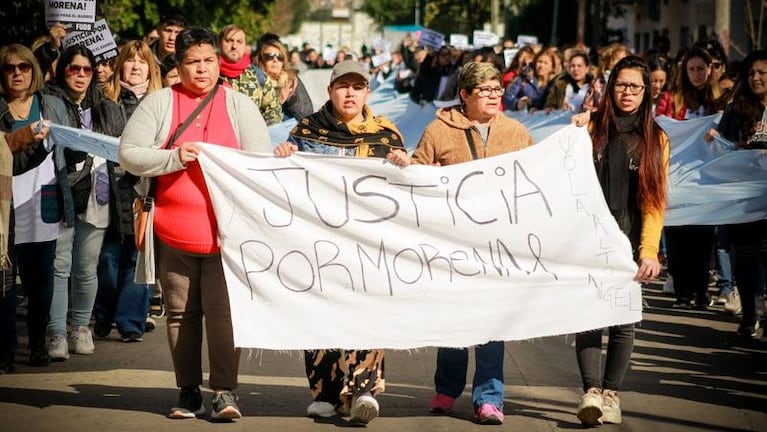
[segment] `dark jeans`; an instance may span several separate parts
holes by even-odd
[[[99,258],[98,273],[98,289],[94,313],[97,322],[109,326],[114,321],[121,335],[134,332],[143,335],[148,311],[151,292],[147,284],[134,284],[134,277],[137,255],[133,237],[125,235],[120,238],[105,238]]]
[[[16,291],[14,270],[2,271],[0,281],[3,285],[0,289],[0,366],[7,361],[12,361],[17,351],[18,346],[16,314]]]
[[[604,371],[602,375],[602,335],[604,329],[600,329],[576,334],[576,355],[582,378],[584,392],[593,387],[612,390],[619,390],[630,364],[630,358],[633,351],[634,333],[634,324],[628,324],[619,326],[608,327],[608,343]]]
[[[476,368],[473,381],[472,394],[472,402],[475,408],[487,403],[494,405],[502,410],[503,406],[504,385],[503,376],[504,342],[500,341],[493,341],[475,347]],[[454,398],[458,397],[463,391],[466,384],[466,379],[468,363],[468,349],[439,348],[437,356],[437,367],[434,378],[436,391]]]
[[[675,292],[677,299],[694,300],[702,300],[707,297],[710,264],[715,240],[715,226],[706,226],[693,225],[689,226],[665,227],[668,254],[669,270],[673,278]]]
[[[15,245],[16,251],[18,271],[28,299],[27,324],[31,347],[37,344],[44,347],[46,330],[48,324],[53,292],[53,283],[54,271],[53,266],[56,248],[56,240],[52,241]]]
[[[728,226],[732,244],[732,251],[735,256],[735,277],[740,295],[742,311],[741,327],[754,326],[756,322],[756,296],[764,284],[764,272],[767,267],[767,220]]]

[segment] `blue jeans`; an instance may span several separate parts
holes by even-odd
[[[115,321],[120,334],[135,333],[143,335],[149,306],[150,292],[148,285],[144,284],[136,284],[134,281],[137,253],[132,235],[111,237],[103,243],[98,266],[98,292],[94,309],[94,314],[97,322],[108,325]]]
[[[475,347],[476,367],[473,381],[472,400],[475,409],[486,403],[491,404],[502,410],[504,393],[503,370],[504,345],[502,341],[493,341]],[[437,356],[437,368],[434,379],[437,392],[456,398],[462,393],[466,384],[466,378],[468,363],[468,349],[439,348]]]
[[[27,323],[30,343],[44,343],[46,330],[49,320],[49,315],[54,288],[54,274],[53,265],[55,256],[57,241],[53,241],[21,244],[15,246],[19,276],[24,287],[28,300]]]
[[[66,321],[69,302],[69,278],[71,273],[71,287],[72,291],[71,306],[71,324],[74,329],[89,325],[98,287],[97,274],[98,259],[106,229],[96,227],[77,218],[74,227],[62,227],[60,235],[56,244],[56,254],[54,262],[54,285],[48,329],[51,334],[67,334]]]

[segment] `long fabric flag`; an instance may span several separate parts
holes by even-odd
[[[677,121],[664,116],[656,120],[669,136],[671,147],[671,155],[669,173],[669,202],[665,217],[665,226],[696,225],[718,225],[751,222],[767,218],[767,152],[760,150],[735,150],[732,142],[717,137],[711,144],[702,139],[708,130],[715,127],[721,115],[713,115],[698,119]]]
[[[119,138],[113,137],[82,129],[74,128],[53,123],[46,122],[46,125],[50,127],[50,134],[55,145],[89,153],[103,158],[110,161],[118,162],[118,156]]]
[[[604,202],[591,161],[591,141],[585,129],[569,126],[533,147],[515,153],[444,167],[412,166],[402,169],[380,159],[332,157],[300,153],[287,158],[251,154],[205,144],[199,158],[216,214],[237,346],[272,349],[462,347],[494,340],[517,340],[575,332],[641,320],[641,287],[632,279],[636,271],[627,237],[622,234]]]

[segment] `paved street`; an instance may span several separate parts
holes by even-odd
[[[206,419],[175,421],[163,417],[177,396],[165,335],[164,319],[160,321],[157,331],[147,334],[142,344],[123,344],[114,331],[111,339],[97,341],[94,356],[74,356],[68,361],[45,368],[30,368],[20,363],[15,374],[0,375],[0,431],[196,431],[200,430],[253,431],[333,431],[350,425],[340,418],[317,421],[304,417],[306,405],[310,402],[300,352],[251,351],[242,355],[239,395],[244,418],[230,424],[212,424]],[[693,431],[767,431],[767,342],[746,342],[734,337],[738,319],[723,314],[719,306],[708,312],[671,310],[672,298],[661,295],[659,285],[645,289],[645,297],[650,305],[638,330],[632,364],[621,394],[624,425],[600,426],[599,430],[656,432]],[[387,392],[380,397],[381,416],[365,428],[371,431],[463,431],[486,430],[531,432],[582,429],[575,416],[575,407],[581,393],[572,336],[562,336],[507,344],[505,366],[506,398],[506,422],[501,426],[481,426],[474,424],[468,391],[457,401],[455,417],[432,417],[428,411],[436,349],[387,352]],[[27,354],[24,350],[16,359],[23,360]]]

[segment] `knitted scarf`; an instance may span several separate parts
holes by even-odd
[[[332,104],[329,100],[319,111],[304,118],[294,127],[290,134],[298,139],[308,140],[339,147],[356,147],[356,157],[384,157],[393,149],[404,149],[403,137],[395,125],[383,116],[375,117],[367,105],[363,107],[364,118],[363,122],[354,124],[347,124],[337,119],[333,113]]]
[[[149,80],[137,85],[132,85],[125,82],[121,80],[120,83],[121,87],[129,90],[134,93],[136,97],[140,100],[144,96],[148,90]]]
[[[246,68],[248,68],[251,64],[251,59],[250,55],[246,53],[238,62],[234,63],[230,62],[223,56],[219,56],[220,70],[221,75],[228,78],[236,78],[240,76]]]

